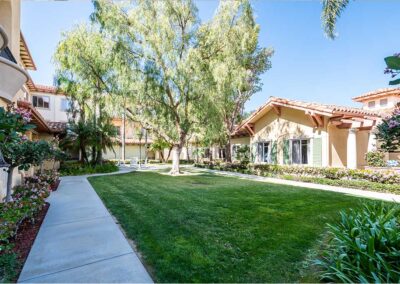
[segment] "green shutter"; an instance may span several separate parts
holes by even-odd
[[[313,141],[313,166],[317,166],[318,167],[322,166],[322,138],[314,138]]]
[[[271,155],[271,163],[273,164],[277,164],[277,142],[275,141],[272,142]]]
[[[289,164],[290,162],[290,140],[284,140],[283,143],[284,141],[283,148],[283,160],[284,164]]]
[[[257,143],[253,143],[252,145],[251,143],[251,162],[254,163],[255,161],[255,160],[257,153]]]

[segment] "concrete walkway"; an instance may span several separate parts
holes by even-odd
[[[198,168],[192,168],[200,171],[204,171],[226,176],[236,177],[263,182],[295,186],[328,191],[338,192],[355,196],[381,200],[395,202],[400,203],[400,195],[395,194],[378,192],[348,188],[326,185],[310,183],[280,179],[277,178],[263,177],[255,175],[245,174],[234,172],[223,171]]]
[[[19,282],[104,282],[152,282],[151,278],[119,228],[86,178],[87,176],[63,177],[57,191],[52,193],[48,200],[51,205],[19,278]],[[131,171],[127,169],[120,173]]]

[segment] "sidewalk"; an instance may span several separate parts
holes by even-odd
[[[117,225],[84,175],[76,177],[63,177],[57,191],[52,193],[48,201],[51,205],[19,278],[19,282],[148,282],[153,281]]]
[[[294,181],[268,177],[263,177],[255,175],[224,171],[215,170],[200,168],[192,168],[201,171],[205,171],[225,176],[237,177],[257,181],[277,184],[281,184],[308,188],[321,190],[338,192],[355,196],[394,202],[400,203],[400,195],[395,194],[378,192],[348,188],[326,185]]]

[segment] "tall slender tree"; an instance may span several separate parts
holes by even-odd
[[[113,68],[111,57],[112,58],[114,43],[104,38],[94,26],[79,25],[69,32],[63,34],[63,38],[58,45],[54,58],[57,66],[57,81],[60,88],[69,96],[72,101],[71,108],[72,117],[70,129],[78,144],[81,152],[82,161],[88,160],[87,148],[90,144],[91,150],[91,160],[93,164],[102,163],[102,154],[105,149],[113,146],[109,138],[116,136],[116,131],[113,131],[110,119],[111,114],[108,112],[106,103],[110,96],[115,95],[118,91],[117,77]],[[78,130],[74,134],[72,130]]]
[[[220,127],[217,124],[207,129],[215,132],[213,140],[219,144],[226,145],[226,159],[231,163],[231,134],[236,126],[242,118],[245,103],[250,99],[252,95],[261,89],[260,75],[270,67],[270,63],[269,59],[273,52],[272,49],[265,48],[261,48],[258,43],[260,27],[255,21],[252,8],[249,1],[244,0],[240,1],[221,1],[219,7],[215,16],[209,24],[207,38],[209,42],[219,43],[219,56],[211,59],[209,67],[214,80],[214,91],[216,95],[216,101],[217,113],[221,122]]]

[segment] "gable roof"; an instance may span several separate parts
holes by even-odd
[[[247,125],[252,124],[256,122],[268,112],[275,107],[286,107],[299,110],[305,111],[306,114],[313,114],[330,117],[344,116],[351,117],[367,118],[369,119],[376,120],[380,118],[381,114],[376,111],[366,110],[359,108],[350,107],[319,103],[313,102],[307,102],[282,98],[274,97],[270,97],[268,101],[254,112],[254,113],[240,124],[234,131],[233,135],[243,132],[243,127]]]
[[[363,102],[367,100],[373,99],[390,96],[400,96],[400,88],[382,88],[384,89],[379,89],[374,91],[363,94],[363,95],[352,98],[353,100],[354,101],[359,102]]]

